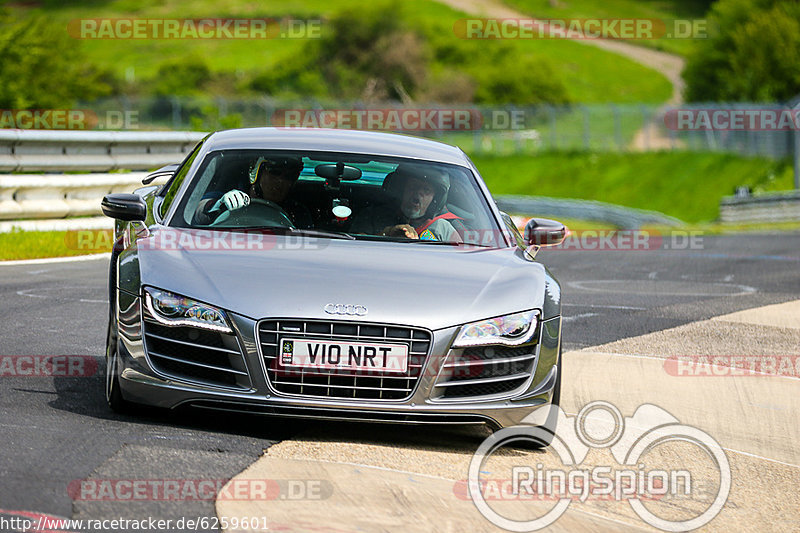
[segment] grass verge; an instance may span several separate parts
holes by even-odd
[[[82,47],[91,62],[111,69],[118,77],[141,84],[154,77],[166,58],[176,60],[200,56],[213,72],[231,73],[239,86],[254,74],[273,68],[282,60],[302,53],[304,38],[275,38],[264,40],[238,39],[76,39],[76,45]],[[616,102],[621,103],[658,103],[666,101],[672,93],[671,84],[663,75],[625,57],[576,42],[561,40],[482,40],[479,45],[487,47],[511,45],[519,54],[546,57],[556,64],[572,101],[584,103]],[[265,18],[280,19],[288,17],[303,20],[321,20],[325,32],[325,21],[334,13],[344,8],[363,5],[357,0],[345,0],[333,3],[322,0],[278,0],[263,4],[255,3],[249,0],[230,0],[221,7],[219,2],[210,0],[175,0],[168,2],[152,0],[108,0],[103,2],[67,3],[46,2],[46,8],[17,8],[13,14],[20,17],[42,15],[65,25],[85,19],[120,18],[142,19],[229,18]],[[411,22],[431,39],[444,40],[455,50],[468,43],[455,35],[454,26],[457,21],[471,16],[431,0],[406,0],[403,4]],[[440,60],[433,57],[432,71],[437,69]],[[242,95],[240,87],[227,89]]]
[[[74,256],[111,252],[111,230],[71,230],[69,231],[15,231],[7,233],[0,233],[0,261]]]
[[[545,153],[534,156],[471,156],[491,191],[496,194],[517,194],[593,200],[637,208],[660,211],[689,223],[713,222],[718,216],[721,197],[733,194],[737,186],[749,186],[756,192],[792,189],[792,167],[788,161],[774,161],[758,158],[744,158],[737,155],[682,152],[665,152],[628,154],[575,152],[577,153]]]

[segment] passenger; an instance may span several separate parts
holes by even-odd
[[[281,157],[263,158],[258,159],[250,173],[250,179],[251,185],[248,193],[238,189],[234,189],[220,195],[212,194],[205,198],[199,203],[195,216],[195,224],[206,225],[213,223],[224,211],[234,211],[248,206],[252,199],[262,199],[273,203],[280,207],[297,228],[309,228],[313,226],[313,221],[307,208],[300,203],[288,198],[289,193],[298,179],[303,167],[302,159],[295,157]]]
[[[425,240],[433,240],[449,242],[462,242],[461,237],[449,220],[459,219],[456,215],[447,211],[446,204],[450,183],[447,173],[437,168],[411,163],[401,163],[392,174],[387,175],[386,180],[399,181],[402,189],[398,204],[383,209],[372,207],[365,209],[354,220],[349,232],[356,233]],[[384,189],[389,191],[394,183],[388,185],[385,181]]]

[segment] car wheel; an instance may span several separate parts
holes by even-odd
[[[562,375],[562,352],[560,348],[558,357],[557,368],[558,370],[556,383],[554,389],[553,396],[551,402],[553,406],[560,406],[561,391]],[[552,429],[555,430],[555,425]]]
[[[558,416],[558,412],[560,404],[562,376],[562,354],[560,348],[558,357],[558,361],[556,366],[557,370],[557,376],[551,401],[550,412],[543,427],[547,429],[547,434],[540,448],[546,447],[550,445],[553,439],[557,429]]]
[[[560,348],[557,365],[557,376],[553,391],[553,395],[551,400],[550,411],[544,424],[538,427],[547,429],[544,436],[538,436],[534,442],[533,438],[518,442],[514,447],[527,450],[540,450],[545,448],[551,444],[557,430],[558,416],[558,412],[560,404],[562,375],[562,354]]]
[[[119,364],[117,350],[117,341],[111,321],[109,321],[107,336],[106,351],[106,361],[105,392],[106,400],[109,406],[114,412],[122,414],[132,412],[134,404],[125,400],[122,395],[120,388],[119,377]]]

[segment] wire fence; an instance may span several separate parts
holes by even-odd
[[[359,102],[278,101],[271,99],[182,98],[172,97],[132,99],[123,97],[87,103],[79,106],[91,119],[84,122],[88,129],[207,131],[239,127],[276,126],[313,126],[397,131],[435,138],[457,145],[470,153],[529,154],[545,151],[641,152],[667,150],[734,153],[741,155],[782,159],[793,155],[800,123],[795,111],[778,105],[748,104],[707,104],[684,106],[678,109],[654,104],[593,104],[510,106],[473,106],[468,104],[448,106],[378,104]],[[448,120],[455,114],[467,120]]]

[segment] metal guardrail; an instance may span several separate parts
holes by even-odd
[[[0,192],[0,220],[53,219],[100,214],[100,201],[104,195],[113,192],[128,192],[140,186],[145,173],[141,172],[102,174],[56,174],[52,172],[107,172],[111,170],[149,170],[180,161],[205,134],[192,132],[111,132],[0,130],[0,174]],[[637,228],[646,224],[676,226],[683,222],[659,213],[591,201],[521,196],[497,196],[499,207],[509,213],[602,221],[623,228]],[[9,174],[13,172],[39,172],[51,172],[47,174]]]
[[[734,196],[722,198],[720,204],[720,218],[723,223],[733,224],[741,223],[778,222],[791,222],[800,221],[800,191],[790,191],[792,192],[771,193],[742,197]]]
[[[104,172],[115,170],[149,170],[182,160],[185,155],[206,134],[198,132],[133,132],[111,131],[104,132],[31,130],[0,130],[0,172],[63,172],[67,171]]]
[[[0,220],[31,219],[50,219],[101,214],[100,201],[104,195],[114,192],[129,192],[142,186],[142,179],[147,176],[147,171],[115,174],[7,175],[0,175]]]
[[[532,196],[496,195],[494,197],[499,208],[507,213],[533,215],[547,217],[587,220],[609,223],[619,228],[636,229],[646,225],[680,226],[684,224],[681,220],[658,212],[631,208],[595,201]]]

